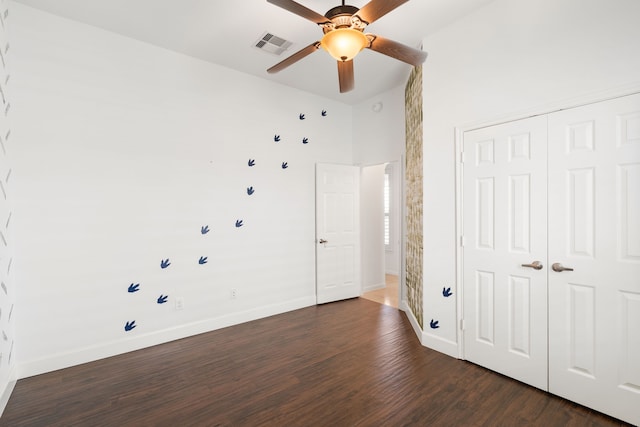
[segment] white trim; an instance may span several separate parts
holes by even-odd
[[[423,332],[418,322],[408,304],[407,300],[402,300],[400,305],[400,309],[404,311],[417,337],[421,344],[424,345],[422,338],[423,336]]]
[[[414,331],[422,346],[429,348],[455,358],[458,358],[458,347],[456,342],[447,340],[422,330],[418,322],[413,313],[410,309],[406,300],[401,300],[400,309],[404,311]]]
[[[315,305],[317,300],[314,294],[309,296],[289,301],[195,322],[147,334],[137,336],[122,340],[106,343],[48,356],[40,359],[19,363],[17,367],[17,372],[20,379],[101,359],[184,338],[274,315]]]
[[[456,259],[456,267],[455,288],[457,313],[456,318],[457,325],[461,324],[460,320],[464,318],[463,296],[463,256],[462,237],[464,232],[463,227],[463,193],[462,189],[463,175],[463,166],[461,153],[463,152],[463,132],[458,128],[454,128],[455,134],[454,139],[456,153],[455,172],[455,189],[456,193],[455,198],[456,220],[455,228],[456,232],[456,249],[455,253]],[[458,344],[457,354],[457,358],[463,359],[464,353],[464,332],[460,328],[456,328],[456,340]]]
[[[459,359],[458,354],[458,346],[456,342],[447,340],[436,335],[431,334],[422,330],[418,321],[409,308],[409,305],[405,299],[400,304],[400,309],[405,313],[414,332],[420,341],[420,344],[425,347],[438,351],[454,358]]]
[[[400,236],[399,253],[400,251],[399,268],[400,270],[398,275],[399,277],[398,297],[401,302],[402,310],[410,312],[406,298],[407,298],[406,285],[406,247],[407,240],[406,223],[406,146],[401,155],[399,166],[399,203],[399,224],[398,229]]]
[[[16,369],[14,364],[11,368],[9,375],[9,380],[6,385],[5,389],[3,391],[0,395],[0,416],[2,415],[10,398],[15,386],[17,381],[16,379]]]
[[[397,263],[397,271],[387,271],[384,273],[398,276],[398,301],[402,301],[406,292],[404,291],[405,287],[404,278],[404,248],[405,244],[404,229],[405,222],[404,213],[405,206],[404,191],[405,183],[404,168],[404,149],[400,156],[400,160],[394,160],[390,163],[394,163],[394,170],[396,182],[395,201],[392,205],[395,209],[396,227],[396,243],[394,255]]]
[[[384,191],[384,195],[383,200],[388,198],[388,213],[384,208],[383,217],[386,224],[388,218],[388,238],[389,243],[384,243],[385,254],[394,252],[393,243],[396,238],[393,225],[393,221],[395,218],[395,207],[394,200],[395,192],[393,188],[396,179],[395,174],[395,169],[392,161],[384,163],[385,167],[383,173],[384,179],[383,183]],[[386,169],[391,169],[389,174]],[[387,236],[385,234],[385,241]]]
[[[636,93],[640,93],[640,81],[606,90],[592,92],[569,98],[536,106],[507,114],[503,116],[490,120],[475,122],[462,123],[455,127],[463,133],[469,131],[523,119],[530,117],[547,114],[613,99],[631,95]]]
[[[378,283],[378,284],[366,286],[363,287],[363,293],[385,288],[387,284],[383,283]]]
[[[458,355],[459,350],[458,347],[458,343],[443,338],[425,331],[423,331],[421,341],[423,346],[425,346],[429,348],[445,354],[454,358],[459,358]]]
[[[463,305],[463,251],[460,244],[463,231],[462,207],[462,173],[461,156],[463,151],[464,133],[473,130],[536,116],[548,114],[559,111],[573,108],[640,93],[640,80],[631,84],[605,90],[585,94],[567,99],[545,104],[518,112],[511,113],[499,118],[480,122],[472,122],[454,127],[454,139],[456,160],[455,164],[456,212],[456,281],[455,285],[456,291],[456,304],[458,309],[456,318],[458,327],[456,357],[465,360],[464,354],[463,331],[460,331],[459,326],[464,318]],[[429,344],[424,344],[428,347],[439,350],[431,345],[437,341],[429,340]]]

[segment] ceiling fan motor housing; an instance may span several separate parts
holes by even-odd
[[[329,19],[332,23],[323,25],[323,31],[325,34],[335,29],[344,28],[352,28],[361,31],[363,31],[367,24],[362,21],[355,14],[360,10],[357,7],[343,4],[335,7],[326,12],[324,16]]]

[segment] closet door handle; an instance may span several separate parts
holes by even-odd
[[[520,266],[525,267],[532,268],[536,270],[540,270],[544,267],[543,266],[540,262],[541,261],[535,261],[529,264],[523,264]]]
[[[562,266],[562,264],[560,263],[555,263],[553,264],[552,265],[552,270],[556,272],[570,271],[574,271],[574,269],[572,268]]]
[[[324,239],[320,239],[319,242],[321,244],[328,243],[328,241]]]

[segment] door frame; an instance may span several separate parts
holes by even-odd
[[[470,131],[511,122],[537,116],[550,114],[562,110],[574,108],[640,93],[640,81],[639,83],[625,87],[588,94],[568,100],[562,100],[523,111],[510,113],[501,117],[454,126],[455,174],[455,237],[456,241],[455,262],[456,313],[457,329],[456,327],[457,358],[465,360],[463,333],[464,333],[464,323],[463,296],[464,292],[463,273],[464,262],[462,241],[464,233],[463,226],[463,151],[464,133]]]
[[[410,312],[407,300],[406,279],[406,244],[407,240],[406,219],[407,206],[406,205],[406,146],[402,151],[399,163],[399,171],[398,178],[400,181],[398,199],[399,208],[398,212],[399,218],[399,225],[398,227],[400,235],[399,262],[399,309],[405,312]]]
[[[398,225],[398,236],[396,236],[399,241],[398,246],[398,252],[396,256],[398,263],[398,309],[405,312],[410,311],[406,299],[406,259],[405,253],[406,235],[406,223],[405,219],[406,211],[405,186],[406,186],[405,167],[405,153],[403,149],[400,159],[388,160],[377,163],[357,164],[361,171],[364,167],[376,166],[384,164],[393,164],[398,166],[398,170],[394,172],[394,178],[399,181],[397,187],[398,191],[397,195],[393,197],[392,206],[395,202],[397,209],[395,213],[397,217]],[[362,222],[361,224],[361,235],[362,233]]]

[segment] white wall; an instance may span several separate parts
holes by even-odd
[[[392,161],[400,161],[404,152],[405,141],[404,98],[404,86],[400,86],[363,102],[353,107],[353,152],[354,162],[365,166],[381,164]],[[382,108],[379,112],[374,111],[373,106],[378,103],[382,104]]]
[[[13,8],[13,31],[16,159],[15,174],[17,255],[14,267],[20,283],[17,328],[20,377],[28,376],[315,303],[314,166],[316,162],[352,163],[351,107],[262,80],[16,4]],[[176,297],[184,298],[184,310],[175,309]],[[159,264],[167,257],[172,265],[163,270]],[[128,293],[128,286],[140,283],[138,292]],[[135,320],[136,327],[127,333],[124,325]],[[157,304],[160,295],[169,295],[166,304]],[[231,299],[231,289],[237,289],[237,299]],[[246,188],[253,186],[256,192],[249,196]],[[209,226],[210,232],[202,235],[202,226]],[[248,159],[255,159],[255,167],[248,167]],[[205,265],[197,261],[204,256],[209,258]]]
[[[361,276],[363,292],[385,287],[384,215],[384,180],[385,164],[363,167],[361,171],[360,215],[361,239]]]
[[[2,0],[0,4],[0,53],[1,57],[0,66],[0,218],[0,415],[7,402],[16,380],[15,363],[16,358],[14,353],[15,341],[14,337],[16,284],[14,280],[14,229],[15,219],[13,203],[13,178],[15,143],[13,136],[13,104],[11,72],[10,28],[12,23],[8,0]]]
[[[457,297],[456,270],[455,152],[454,141],[455,128],[514,118],[530,113],[540,113],[590,100],[594,101],[607,94],[628,92],[640,88],[640,3],[636,0],[498,0],[425,39],[422,46],[430,55],[423,69],[424,131],[424,315],[426,325],[422,340],[425,345],[457,356],[456,299],[442,297],[442,288],[451,286]],[[427,324],[432,318],[439,321],[440,329],[430,329]]]

